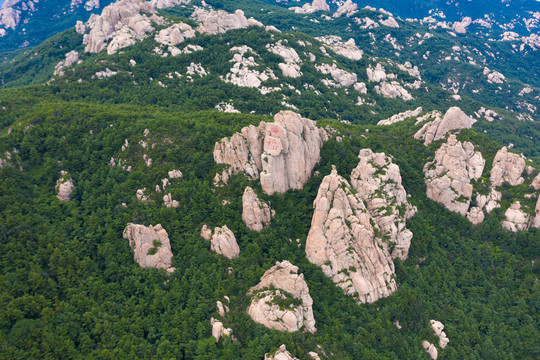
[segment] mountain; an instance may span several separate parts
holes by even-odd
[[[444,3],[445,18],[424,19],[423,2],[415,2],[417,17],[406,17],[400,3],[384,9],[375,1],[358,5],[350,1],[258,1],[118,0],[88,12],[70,13],[71,27],[51,29],[51,36],[31,47],[3,53],[0,63],[0,358],[355,359],[537,359],[540,235],[539,93],[537,47],[523,39],[533,33],[502,41],[462,18],[477,11],[460,3],[456,18]],[[489,8],[495,15],[498,3]]]

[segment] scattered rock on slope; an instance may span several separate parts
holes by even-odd
[[[498,151],[493,161],[493,165],[490,174],[491,185],[496,187],[501,185],[506,182],[513,186],[522,184],[525,179],[521,176],[526,166],[525,157],[517,154],[508,152],[507,147],[504,147]]]
[[[231,165],[223,173],[216,176],[216,182],[228,179],[229,175],[243,171],[252,179],[260,178],[263,191],[268,194],[283,193],[290,189],[301,189],[310,177],[314,166],[320,159],[320,150],[323,143],[328,137],[325,131],[317,128],[314,121],[303,118],[298,114],[291,111],[282,111],[274,116],[274,123],[268,123],[262,122],[256,127],[252,125],[244,128],[230,138],[225,138],[215,144],[214,151],[214,159],[217,163]]]
[[[177,23],[169,27],[159,31],[159,32],[155,37],[156,42],[165,45],[170,45],[172,46],[177,45],[183,42],[187,39],[195,37],[195,32],[190,25],[182,23]]]
[[[222,322],[213,318],[211,318],[210,323],[211,321],[212,329],[212,335],[216,340],[217,343],[221,337],[230,337],[233,331],[229,328],[225,328]]]
[[[298,268],[285,259],[266,271],[257,285],[251,288],[248,294],[252,297],[252,301],[248,309],[248,313],[256,323],[261,324],[270,329],[289,332],[294,332],[299,330],[303,327],[305,331],[313,333],[316,331],[312,308],[313,301],[309,293],[309,289],[304,279],[303,274],[298,275]]]
[[[387,119],[381,120],[376,124],[380,126],[383,125],[390,125],[399,122],[403,121],[408,118],[415,117],[421,114],[423,110],[422,107],[418,107],[418,108],[414,110],[410,110],[394,115],[391,117]]]
[[[505,215],[505,219],[502,223],[503,228],[509,231],[515,232],[519,231],[528,230],[530,217],[521,209],[521,205],[519,201],[516,201],[506,210]]]
[[[233,232],[225,225],[222,227],[216,227],[213,233],[205,224],[201,231],[200,235],[205,239],[211,241],[211,250],[215,252],[224,256],[229,259],[237,258],[239,256],[240,250]]]
[[[430,320],[430,323],[435,335],[439,337],[439,346],[443,349],[446,347],[449,342],[449,340],[446,334],[443,330],[444,330],[444,326],[441,322],[434,320]]]
[[[252,230],[260,232],[263,228],[267,227],[270,223],[273,213],[267,203],[261,202],[251,187],[246,187],[242,199],[243,210],[242,215],[242,219],[248,228]]]
[[[147,226],[129,223],[123,233],[123,237],[129,240],[129,244],[134,254],[134,260],[142,267],[161,268],[166,269],[167,273],[171,273],[176,269],[171,267],[173,256],[168,235],[165,229],[159,224],[155,226]]]
[[[432,162],[428,162],[424,167],[425,179],[427,187],[426,193],[429,198],[441,204],[451,211],[453,211],[465,216],[469,208],[473,191],[471,180],[480,178],[484,169],[485,161],[480,152],[474,150],[474,145],[469,142],[462,142],[457,140],[456,136],[453,133],[443,145],[438,149]]]
[[[433,142],[444,138],[449,131],[471,128],[475,121],[464,113],[459,107],[451,107],[445,114],[443,118],[437,118],[433,121],[426,123],[414,136],[415,139],[424,139],[424,145],[428,145]]]
[[[370,149],[362,149],[359,154],[360,162],[351,174],[351,184],[365,204],[370,215],[379,229],[382,236],[387,236],[389,240],[384,242],[383,246],[388,247],[389,242],[395,247],[391,253],[393,258],[400,257],[403,261],[407,258],[411,240],[413,236],[412,232],[406,228],[406,221],[415,214],[416,210],[407,200],[407,195],[402,183],[399,167],[392,162],[391,158],[382,153],[375,153]]]
[[[425,339],[422,343],[422,345],[426,351],[430,356],[432,360],[437,360],[438,356],[438,352],[435,346],[427,341]]]
[[[60,173],[61,177],[58,179],[56,184],[57,198],[62,201],[71,201],[71,195],[75,187],[72,179],[67,172],[62,170]]]
[[[208,10],[201,8],[197,8],[191,16],[196,20],[202,24],[196,30],[202,33],[215,34],[225,33],[230,30],[250,27],[250,25],[242,10],[237,10],[232,14],[222,10]]]
[[[380,238],[375,236],[375,231],[378,227],[371,217],[359,194],[353,192],[349,183],[342,177],[338,175],[334,166],[331,174],[325,177],[320,186],[314,205],[315,209],[310,230],[306,241],[306,255],[309,261],[321,267],[325,275],[331,278],[348,295],[354,296],[360,303],[371,303],[389,295],[398,289],[394,277],[394,265],[391,257]]]

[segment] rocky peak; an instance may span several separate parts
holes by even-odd
[[[437,150],[433,161],[427,163],[424,167],[425,180],[427,187],[427,196],[431,199],[443,205],[448,209],[465,216],[469,208],[473,191],[471,180],[480,178],[484,169],[485,163],[481,153],[474,150],[474,145],[469,142],[462,142],[457,140],[456,136],[453,133],[443,145]]]
[[[281,111],[274,116],[274,123],[261,122],[258,127],[252,125],[244,128],[230,138],[223,139],[215,144],[214,151],[214,160],[218,163],[231,165],[230,167],[216,177],[216,181],[225,180],[232,174],[243,171],[252,179],[260,178],[263,191],[268,194],[283,193],[290,189],[301,189],[310,177],[314,166],[320,159],[320,150],[324,141],[328,138],[325,130],[317,128],[314,121],[303,118],[298,114],[291,111]]]
[[[455,130],[467,129],[472,127],[475,122],[475,120],[466,115],[459,107],[451,107],[442,118],[438,118],[425,124],[418,132],[413,135],[415,139],[424,139],[424,145],[428,145],[433,142],[444,138],[448,132]]]
[[[267,227],[270,223],[273,213],[267,203],[261,202],[251,187],[246,187],[242,199],[243,210],[242,215],[242,219],[248,228],[252,230],[260,232],[263,228]]]
[[[161,268],[166,269],[167,273],[171,273],[176,269],[171,267],[173,255],[168,235],[165,229],[159,224],[155,226],[150,225],[149,227],[142,225],[129,223],[126,227],[123,233],[123,237],[128,240],[134,255],[134,260],[142,267]]]
[[[155,41],[163,45],[167,45],[172,46],[177,45],[183,42],[187,39],[195,37],[195,32],[191,26],[187,24],[183,23],[178,23],[173,25],[158,32],[155,37]]]
[[[490,177],[491,185],[496,187],[501,185],[506,182],[513,186],[522,184],[525,179],[521,176],[526,167],[525,156],[508,152],[507,147],[504,147],[498,151],[493,161],[492,170],[491,168]]]
[[[375,236],[375,231],[379,231],[378,227],[371,217],[360,195],[353,192],[350,184],[338,174],[334,166],[331,173],[323,179],[314,203],[314,213],[311,226],[306,243],[306,255],[309,261],[321,267],[325,275],[331,278],[348,295],[354,296],[361,303],[371,303],[389,295],[398,289],[394,277],[394,265],[386,247],[381,239]]]
[[[250,27],[250,25],[242,10],[237,10],[232,14],[229,13],[223,10],[207,10],[203,8],[197,8],[191,16],[197,21],[202,23],[196,30],[202,33],[215,34],[225,33],[230,30]]]
[[[263,325],[268,328],[281,331],[292,332],[299,331],[303,326],[305,331],[313,333],[316,331],[312,308],[313,301],[309,293],[309,289],[304,279],[303,274],[298,275],[298,267],[292,265],[289,261],[284,260],[267,270],[261,278],[260,282],[249,290],[248,295],[252,296],[252,301],[248,309],[248,313],[255,322]]]
[[[407,257],[413,233],[406,228],[406,221],[415,214],[416,210],[408,201],[406,192],[403,186],[399,167],[393,163],[391,158],[382,153],[375,153],[370,149],[361,149],[359,155],[360,162],[351,174],[351,184],[366,206],[369,213],[378,227],[382,236],[390,238],[383,245],[387,247],[389,243],[395,247],[391,253],[393,258],[399,257],[404,261]]]

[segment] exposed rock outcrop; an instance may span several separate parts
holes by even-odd
[[[171,267],[173,255],[168,235],[165,229],[159,224],[155,226],[150,225],[149,227],[141,225],[129,223],[123,233],[123,237],[128,240],[134,255],[134,260],[142,267],[161,268],[166,269],[167,273],[171,273],[176,269]]]
[[[425,180],[427,187],[426,193],[429,198],[441,204],[451,211],[453,211],[465,216],[469,208],[473,191],[471,180],[480,178],[484,169],[485,163],[481,153],[474,150],[474,145],[469,142],[462,142],[457,140],[456,136],[453,133],[444,144],[438,149],[432,162],[428,162],[424,167]]]
[[[172,46],[177,45],[183,42],[187,39],[195,37],[195,32],[191,26],[187,24],[181,23],[177,23],[169,27],[159,31],[159,32],[155,37],[155,41],[163,45],[168,45]]]
[[[296,78],[302,75],[300,68],[301,60],[297,53],[293,48],[283,45],[281,39],[278,43],[271,45],[267,45],[268,50],[275,54],[280,56],[284,59],[285,63],[279,63],[278,66],[282,72],[284,76]]]
[[[389,243],[393,245],[392,258],[400,257],[404,261],[407,257],[413,233],[406,228],[406,221],[415,214],[416,210],[407,200],[407,195],[402,183],[399,167],[393,163],[391,158],[382,153],[375,153],[370,149],[362,149],[359,154],[360,162],[351,174],[351,184],[365,204],[369,213],[383,236],[389,239],[382,244],[387,248]]]
[[[333,15],[334,18],[340,17],[344,15],[347,17],[349,17],[353,15],[357,12],[358,12],[358,5],[354,3],[350,0],[346,0],[341,6],[340,5],[334,14]]]
[[[233,232],[225,225],[222,227],[216,227],[213,232],[204,224],[200,234],[204,239],[211,241],[211,250],[215,252],[224,256],[229,259],[237,258],[240,254],[240,250]]]
[[[214,159],[217,163],[230,165],[230,168],[225,170],[223,174],[218,174],[216,180],[226,180],[230,174],[244,172],[252,179],[260,178],[263,191],[268,194],[283,193],[290,189],[301,189],[310,177],[314,166],[320,159],[320,150],[323,143],[328,137],[325,131],[317,128],[314,121],[303,118],[298,114],[291,111],[282,111],[274,116],[274,123],[268,123],[262,122],[256,127],[252,125],[244,128],[230,138],[223,139],[215,144],[214,151]]]
[[[390,98],[401,98],[405,101],[413,100],[412,95],[396,81],[388,82],[384,81],[379,85],[375,85],[374,88],[377,93],[385,97]]]
[[[53,74],[54,75],[63,76],[65,72],[66,68],[70,67],[81,62],[79,59],[79,54],[77,51],[73,50],[74,51],[71,51],[65,55],[65,60],[61,61],[55,66],[55,70]]]
[[[399,122],[406,120],[404,119],[415,117],[419,115],[423,111],[422,107],[419,107],[414,110],[410,110],[394,115],[391,117],[387,119],[381,120],[376,124],[380,126],[383,125],[390,125]]]
[[[67,172],[62,170],[60,173],[60,177],[57,181],[56,184],[57,198],[62,201],[71,201],[71,195],[75,187],[72,179]]]
[[[220,77],[223,81],[231,83],[235,86],[257,88],[262,94],[267,93],[272,91],[272,89],[261,87],[262,83],[270,79],[277,79],[277,78],[271,69],[267,69],[260,71],[256,69],[259,65],[253,56],[244,56],[247,52],[254,53],[253,49],[245,45],[240,47],[233,47],[230,51],[234,53],[232,60],[233,66],[225,77]]]
[[[179,207],[179,203],[177,200],[173,200],[172,197],[171,193],[169,193],[163,197],[163,202],[164,206],[168,208],[170,207],[175,208]]]
[[[507,182],[513,186],[522,184],[525,179],[521,176],[526,167],[525,156],[508,152],[507,147],[504,147],[498,151],[493,161],[492,170],[491,168],[490,177],[491,185],[495,187],[500,186],[505,182]]]
[[[190,3],[192,1],[190,0],[153,0],[150,2],[153,7],[157,9],[162,9]]]
[[[444,330],[444,326],[441,322],[434,320],[430,320],[430,323],[435,335],[439,337],[439,346],[443,349],[447,346],[450,340],[448,338],[446,334],[443,330]]]
[[[286,347],[283,343],[280,347],[275,353],[271,354],[269,353],[265,354],[265,360],[298,360],[297,358],[293,357],[292,356],[289,351],[287,351]]]
[[[424,145],[428,145],[433,142],[444,138],[448,132],[455,130],[466,129],[471,128],[475,121],[464,113],[459,107],[451,107],[445,114],[443,118],[437,118],[433,121],[426,123],[418,132],[413,135],[415,139],[424,139]]]
[[[242,199],[243,210],[242,215],[242,219],[248,228],[252,230],[260,232],[263,228],[267,227],[270,223],[273,213],[267,203],[261,202],[251,187],[246,187]]]
[[[422,343],[422,345],[426,351],[430,356],[432,360],[437,360],[438,356],[438,352],[436,347],[432,344],[425,340]]]
[[[354,60],[360,60],[363,55],[363,51],[358,48],[355,42],[352,38],[345,42],[344,43],[340,37],[331,35],[331,36],[318,37],[317,39],[327,45],[332,50],[337,54],[341,55],[349,59]]]
[[[303,274],[298,275],[298,267],[292,265],[288,260],[279,262],[264,273],[259,283],[250,289],[248,293],[253,299],[248,309],[248,313],[256,323],[261,324],[270,329],[289,332],[294,332],[299,330],[303,327],[305,331],[313,333],[316,331],[312,308],[313,301],[309,293],[309,289],[304,279]]]
[[[397,290],[397,285],[394,278],[394,265],[391,257],[381,239],[375,236],[375,231],[378,227],[371,217],[359,194],[353,192],[350,184],[342,177],[338,175],[335,166],[330,175],[326,176],[321,183],[314,205],[315,210],[306,244],[306,255],[309,261],[321,267],[325,275],[331,278],[348,295],[354,296],[360,303],[370,303],[387,296]]]
[[[334,81],[322,80],[324,84],[328,86],[339,87],[344,87],[353,86],[357,81],[357,75],[354,73],[350,73],[342,69],[338,68],[335,63],[331,65],[329,64],[323,64],[314,66],[323,74],[330,74],[333,80]]]
[[[482,209],[485,209],[488,214],[494,209],[500,207],[500,202],[502,198],[502,193],[492,188],[491,187],[489,195],[477,195],[477,199],[476,197],[478,207]]]
[[[520,231],[528,230],[530,218],[528,214],[521,210],[521,205],[519,201],[516,201],[506,210],[505,215],[505,219],[502,223],[503,228],[509,231],[515,232]]]
[[[330,11],[330,7],[329,6],[326,2],[326,0],[313,0],[313,1],[310,5],[309,3],[305,4],[301,7],[294,7],[288,8],[296,13],[305,14],[309,14],[313,13],[317,11]]]
[[[540,229],[540,197],[539,195],[535,208],[535,214],[532,220],[531,219],[531,223],[530,227],[534,227],[535,228]]]
[[[216,340],[217,343],[221,337],[227,337],[231,336],[233,331],[229,328],[225,328],[222,322],[213,318],[211,318],[210,323],[211,321],[212,329],[212,335]]]
[[[139,40],[144,39],[148,34],[154,30],[152,23],[160,25],[164,24],[164,19],[156,15],[156,12],[149,2],[142,0],[120,0],[105,7],[100,15],[93,14],[85,25],[78,24],[77,30],[83,33],[90,30],[83,38],[83,44],[86,44],[85,52],[98,53],[107,47],[107,54],[114,54],[120,49],[134,44]]]
[[[232,14],[222,10],[207,10],[203,8],[196,8],[192,16],[196,20],[202,23],[196,30],[202,33],[215,34],[225,33],[230,30],[250,27],[250,25],[242,10],[237,10]]]

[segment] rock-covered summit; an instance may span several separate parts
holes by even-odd
[[[475,120],[466,115],[459,107],[450,107],[442,118],[438,116],[432,121],[427,122],[418,132],[414,134],[414,138],[424,140],[424,144],[428,145],[435,141],[443,139],[449,131],[471,128],[475,121]]]

